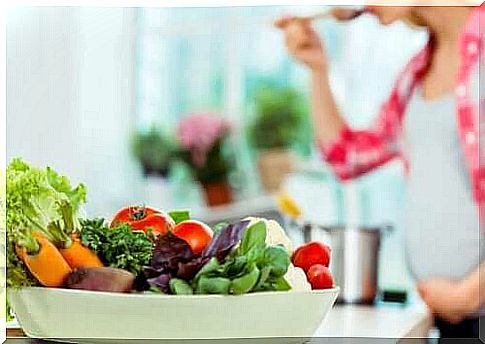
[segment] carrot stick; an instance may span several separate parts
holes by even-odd
[[[49,287],[59,287],[63,285],[66,278],[71,273],[71,269],[68,264],[59,251],[41,232],[35,232],[33,236],[39,244],[40,250],[34,254],[29,254],[26,248],[21,246],[17,246],[16,253],[36,279],[43,285]]]
[[[61,254],[67,262],[71,268],[80,268],[99,267],[103,267],[104,265],[96,254],[87,247],[82,244],[78,238],[73,238],[71,245],[67,248],[59,250]]]

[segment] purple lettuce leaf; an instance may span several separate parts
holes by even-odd
[[[156,277],[147,279],[148,284],[152,287],[158,287],[162,292],[166,293],[170,293],[170,287],[169,283],[172,277],[171,273],[165,272],[167,273],[163,273]]]
[[[188,262],[197,257],[197,255],[193,253],[186,241],[177,237],[170,232],[166,234],[158,237],[156,241],[152,259],[150,266],[155,269],[167,268],[171,270],[177,270],[180,262]]]
[[[169,283],[171,278],[177,276],[180,266],[195,260],[199,257],[193,253],[189,245],[183,240],[169,232],[163,236],[159,236],[155,242],[155,246],[150,266],[144,267],[143,271],[137,281],[138,289],[146,290],[152,287],[158,288],[165,293],[170,293]]]
[[[221,263],[227,255],[237,244],[241,239],[250,221],[241,221],[234,224],[229,224],[216,235],[202,253],[202,257],[209,258],[216,257]]]
[[[206,248],[205,248],[200,257],[197,257],[187,262],[179,262],[178,265],[177,277],[189,281],[193,279],[197,273],[212,257],[216,257],[221,263],[230,251],[239,243],[250,221],[242,221],[235,224],[230,224],[225,227],[214,237]]]
[[[184,280],[188,281],[192,280],[201,268],[208,262],[210,258],[202,257],[198,257],[186,263],[179,263],[179,266],[176,277]]]

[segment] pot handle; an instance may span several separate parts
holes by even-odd
[[[309,242],[311,239],[311,233],[313,226],[311,223],[305,222],[299,226],[303,234],[303,239],[305,243]]]
[[[312,233],[313,229],[315,229],[322,230],[328,234],[332,233],[331,232],[331,227],[320,225],[319,225],[313,223],[305,222],[300,226],[301,230],[303,233],[303,238],[305,243],[307,243],[313,240],[315,240]]]
[[[319,229],[323,230],[328,233],[330,233],[330,231],[331,231],[329,227],[324,225],[317,225],[316,227]]]
[[[393,225],[390,223],[385,223],[379,227],[382,234],[385,235],[389,235],[393,233],[395,229]]]

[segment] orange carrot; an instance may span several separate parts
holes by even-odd
[[[67,248],[59,250],[61,254],[67,262],[71,268],[80,268],[99,267],[103,267],[103,264],[95,252],[91,251],[88,247],[84,246],[78,238],[72,238],[72,244]]]
[[[83,245],[79,238],[79,232],[76,228],[76,223],[72,205],[66,201],[61,201],[59,204],[59,208],[62,220],[49,223],[46,230],[46,234],[72,269],[79,268],[102,267],[104,266],[96,254],[87,247]]]
[[[63,285],[66,278],[71,273],[71,269],[68,264],[59,251],[41,232],[36,232],[32,235],[37,241],[39,245],[39,251],[34,254],[29,254],[26,248],[21,246],[17,246],[16,252],[19,257],[24,263],[35,278],[43,285],[47,287],[59,287]]]

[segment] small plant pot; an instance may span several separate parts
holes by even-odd
[[[269,192],[277,192],[280,188],[287,175],[294,171],[295,158],[291,151],[283,149],[272,149],[259,152],[258,167],[262,184],[265,190]]]
[[[206,202],[209,206],[218,206],[228,204],[232,202],[233,200],[232,188],[227,180],[222,181],[210,183],[201,183],[204,191],[204,195]]]
[[[164,178],[164,179],[168,178],[169,173],[169,169],[168,167],[164,168],[154,168],[145,164],[143,164],[143,173],[145,177],[157,177]]]

